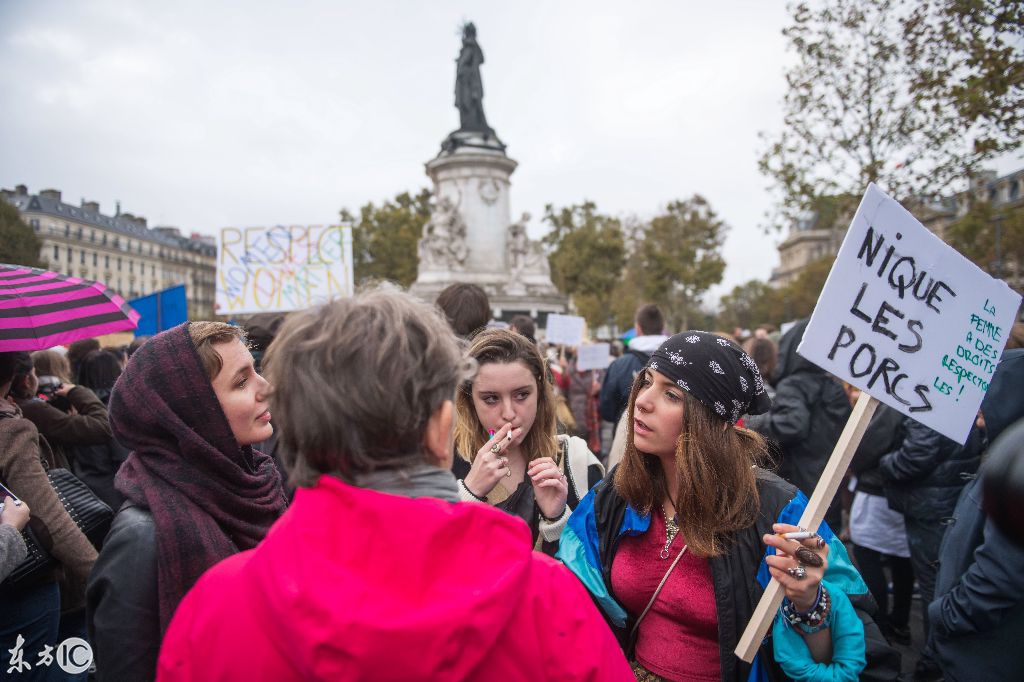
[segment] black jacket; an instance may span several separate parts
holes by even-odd
[[[161,640],[157,585],[157,545],[155,525],[149,510],[128,503],[117,513],[89,579],[86,594],[88,632],[97,667],[96,678],[97,682],[130,680],[141,682],[154,679]]]
[[[879,469],[886,482],[886,495],[890,507],[911,518],[937,522],[951,515],[965,484],[977,471],[984,442],[984,435],[977,427],[973,427],[964,446],[909,418],[904,418],[904,439],[897,449],[883,456],[879,463]]]
[[[953,522],[946,532],[939,556],[940,564],[936,581],[935,599],[929,607],[932,646],[948,680],[1017,679],[1024,668],[1024,560],[1024,548],[1005,536],[983,512],[983,490],[977,479],[967,484],[953,514]],[[1011,350],[1004,354],[982,406],[989,435],[993,438],[992,455],[1006,449],[1021,454],[1024,449],[1024,350]]]
[[[727,553],[709,559],[714,589],[717,614],[721,680],[746,681],[752,667],[735,656],[734,650],[763,592],[756,576],[765,551],[762,535],[770,532],[780,513],[795,496],[795,488],[770,472],[758,469],[758,488],[760,508],[753,526],[734,535]],[[595,490],[594,511],[599,537],[599,556],[604,584],[612,588],[611,572],[620,537],[617,531],[622,527],[628,503],[617,494],[613,482],[615,473],[611,472]],[[889,646],[871,617],[877,608],[869,594],[848,596],[865,626],[868,666],[861,674],[861,680],[897,679],[900,667],[900,654]],[[760,660],[767,666],[769,680],[787,679],[774,659],[770,633],[760,650]],[[611,626],[630,656],[632,643],[626,641],[635,621],[631,615],[622,629]]]
[[[744,424],[777,444],[775,452],[779,460],[777,471],[782,478],[796,486],[810,498],[851,412],[849,401],[840,383],[818,367],[795,352],[807,326],[806,320],[796,324],[781,340],[775,386],[776,392],[771,408],[766,414],[744,417]],[[838,497],[830,507],[830,511],[826,519],[832,527],[840,528]]]
[[[850,468],[857,476],[856,491],[883,497],[885,480],[878,466],[882,457],[897,448],[902,443],[904,435],[904,418],[902,414],[885,404],[879,404],[851,462]]]

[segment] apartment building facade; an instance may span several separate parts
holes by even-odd
[[[62,273],[102,282],[127,299],[147,295],[168,287],[185,284],[189,319],[214,319],[214,296],[216,269],[216,244],[214,238],[193,233],[186,237],[175,227],[149,227],[145,218],[116,210],[114,215],[102,214],[98,202],[82,200],[78,206],[63,202],[60,190],[46,189],[32,195],[24,184],[12,189],[0,189],[0,198],[17,207],[24,221],[35,230],[42,242],[41,256],[51,269]]]

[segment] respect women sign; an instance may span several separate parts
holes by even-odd
[[[269,228],[223,228],[218,235],[218,261],[216,281],[216,313],[224,315],[264,312],[282,312],[305,308],[325,302],[337,296],[349,296],[354,292],[353,277],[352,235],[350,226],[277,226]]]
[[[990,277],[920,224],[908,211],[872,184],[864,195],[797,351],[802,356],[902,413],[961,443],[966,440],[1022,300],[1005,282]]]

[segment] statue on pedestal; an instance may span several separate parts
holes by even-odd
[[[466,242],[467,228],[456,206],[449,197],[442,197],[427,223],[424,226],[423,235],[418,246],[418,254],[421,268],[428,270],[455,271],[464,269],[469,250]]]
[[[477,42],[475,25],[470,22],[463,26],[462,47],[457,61],[457,69],[455,91],[455,103],[460,115],[460,130],[467,131],[492,132],[487,124],[482,104],[483,96],[482,78],[480,72],[480,66],[484,61],[482,50]]]

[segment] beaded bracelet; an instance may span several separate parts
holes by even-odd
[[[827,590],[819,583],[818,591],[814,605],[807,612],[799,612],[791,601],[787,599],[782,608],[782,614],[792,626],[798,628],[806,634],[813,634],[829,627],[828,618],[830,607],[830,598]]]
[[[476,495],[473,491],[469,489],[467,484],[466,484],[464,479],[459,479],[459,482],[462,486],[465,491],[471,496],[477,500],[481,502],[487,502],[486,498]]]

